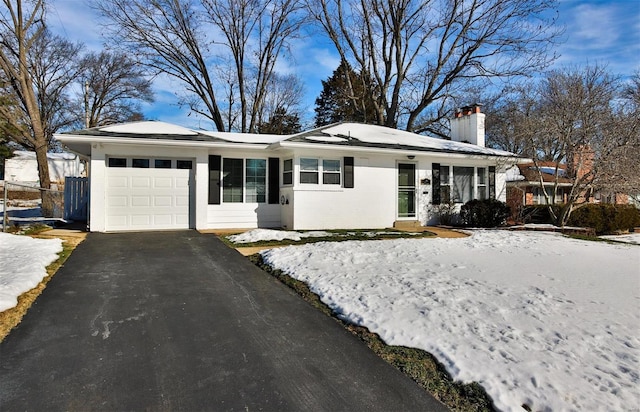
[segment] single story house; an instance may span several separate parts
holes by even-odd
[[[39,179],[37,162],[35,152],[27,151],[14,151],[12,157],[5,159],[2,180],[28,186],[39,187]],[[47,157],[51,182],[55,185],[63,185],[66,177],[79,177],[83,176],[85,172],[83,163],[77,154],[64,152],[62,153],[47,153]]]
[[[516,164],[507,170],[506,176],[507,194],[507,203],[513,208],[534,205],[543,205],[547,204],[545,193],[558,204],[566,202],[573,186],[574,179],[567,175],[567,166],[563,163],[558,164],[552,161],[540,161],[537,166],[531,161]],[[593,203],[629,204],[630,196],[625,194],[596,192],[586,201]],[[580,173],[586,173],[583,169]],[[555,186],[555,197],[553,196]]]
[[[484,147],[484,116],[478,106],[469,106],[458,113],[452,121],[452,140],[439,139],[384,127],[352,123],[335,124],[292,135],[263,135],[198,131],[160,122],[139,122],[101,127],[54,135],[58,140],[71,150],[89,159],[90,198],[89,225],[91,231],[164,230],[168,229],[283,228],[291,230],[384,228],[407,223],[419,225],[436,222],[438,218],[434,205],[448,201],[461,204],[471,199],[493,197],[506,201],[505,170],[520,159],[512,153]]]
[[[553,197],[554,188],[555,186],[555,203],[565,203],[574,181],[566,176],[566,165],[563,164],[557,165],[557,177],[556,174],[556,162],[538,162],[538,168],[532,161],[522,163],[518,163],[507,170],[507,195],[508,203],[513,206],[534,205],[547,204],[545,196],[545,191],[548,196]],[[542,183],[539,181],[542,176]]]

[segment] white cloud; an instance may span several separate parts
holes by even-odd
[[[98,51],[104,48],[105,39],[102,36],[99,16],[94,10],[90,8],[87,2],[74,0],[55,0],[47,4],[47,23],[50,29],[56,34],[66,38],[71,41],[84,43],[87,50]]]
[[[616,74],[629,74],[640,66],[640,3],[635,1],[611,2],[568,0],[560,3],[559,23],[565,25],[566,31],[564,37],[566,41],[558,46],[558,51],[561,56],[556,63],[557,67],[572,65],[600,64],[607,65],[609,71]]]

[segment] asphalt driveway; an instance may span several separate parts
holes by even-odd
[[[446,409],[409,379],[374,355],[367,347],[330,318],[318,312],[287,288],[261,271],[214,236],[191,231],[158,233],[90,234],[55,276],[20,325],[0,345],[0,410],[89,410],[336,411],[437,411]]]

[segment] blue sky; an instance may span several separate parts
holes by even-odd
[[[554,67],[594,64],[606,64],[611,72],[626,77],[640,69],[640,0],[560,0],[558,23],[565,26],[565,33],[556,50],[559,57]],[[297,73],[304,80],[306,109],[310,121],[313,116],[314,101],[321,91],[321,80],[328,78],[339,63],[339,59],[329,43],[318,37],[308,37],[298,40],[293,44],[291,61],[279,67],[280,71]],[[103,48],[105,40],[102,36],[99,17],[81,0],[51,0],[49,7],[48,23],[52,30],[70,40],[85,42],[87,49],[98,50]],[[178,83],[167,79],[159,78],[154,82],[155,102],[144,106],[144,114],[149,118],[173,123],[193,128],[213,129],[212,124],[205,119],[189,116],[188,109],[178,107],[174,91],[182,86]]]

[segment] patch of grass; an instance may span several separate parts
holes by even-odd
[[[310,304],[325,314],[333,318],[361,340],[380,357],[404,373],[452,410],[457,411],[495,411],[492,400],[481,386],[477,383],[466,384],[452,379],[442,364],[431,354],[422,350],[408,347],[387,345],[377,334],[370,332],[367,328],[351,324],[342,320],[310,290],[306,284],[289,276],[280,270],[276,270],[264,262],[260,254],[256,254],[248,257],[253,263],[295,291]]]
[[[233,248],[242,247],[262,247],[277,246],[300,245],[310,243],[325,242],[329,241],[334,242],[358,240],[377,240],[388,239],[411,238],[432,237],[436,234],[427,231],[423,232],[407,232],[391,230],[329,230],[330,236],[316,237],[305,237],[300,240],[290,240],[292,239],[262,241],[247,243],[239,243],[231,241],[227,236],[218,236],[224,243]]]
[[[56,272],[65,262],[83,238],[72,237],[68,238],[64,238],[62,244],[63,250],[58,253],[58,259],[46,267],[47,274],[36,287],[24,293],[18,297],[18,304],[14,307],[0,313],[0,343],[4,340],[11,330],[19,324],[24,316]],[[34,237],[44,237],[38,235],[49,228],[41,228],[31,235]]]
[[[627,245],[636,246],[640,246],[633,243],[620,241],[613,239],[604,239],[597,236],[592,236],[576,234],[568,234],[564,236],[574,239],[588,241],[596,242],[600,242],[618,245],[622,244]]]

